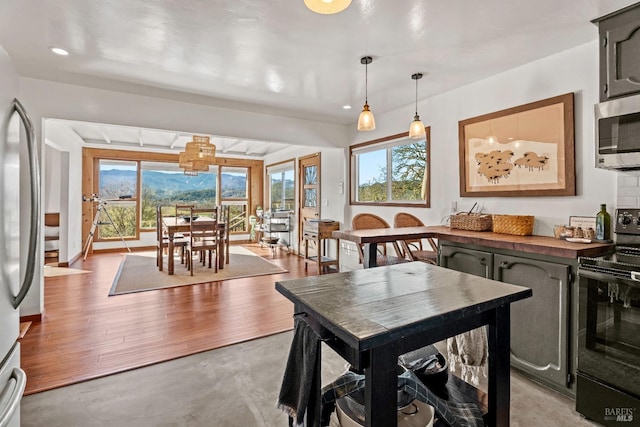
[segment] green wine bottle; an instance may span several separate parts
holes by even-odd
[[[596,223],[595,238],[598,240],[610,240],[610,225],[611,219],[609,214],[606,210],[606,204],[600,204],[600,211],[596,215]]]

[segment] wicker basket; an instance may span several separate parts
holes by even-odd
[[[458,213],[458,214],[450,216],[450,224],[451,228],[473,231],[489,231],[492,227],[492,215],[478,214]]]
[[[514,235],[531,235],[533,231],[534,220],[534,216],[506,215],[493,215],[493,232],[498,233]]]

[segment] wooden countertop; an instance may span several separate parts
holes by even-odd
[[[518,236],[488,232],[480,232],[455,229],[445,226],[426,226],[422,227],[414,227],[364,230],[342,230],[333,232],[333,237],[352,241],[359,244],[388,242],[396,240],[431,237],[451,242],[532,253],[575,259],[581,256],[598,256],[612,251],[615,246],[611,243],[573,243],[547,236]]]

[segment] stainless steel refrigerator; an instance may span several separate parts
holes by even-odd
[[[6,105],[0,105],[4,113],[0,125],[0,427],[18,427],[20,423],[20,403],[26,384],[26,375],[20,367],[20,344],[17,340],[19,333],[19,307],[34,280],[34,268],[38,258],[36,253],[39,233],[38,228],[40,213],[39,205],[40,197],[40,187],[39,168],[33,126],[23,106],[15,99]],[[29,191],[20,191],[20,166],[29,168]],[[20,213],[21,201],[25,197],[30,199],[28,216]],[[29,223],[28,240],[20,237],[21,221]],[[21,255],[21,244],[27,244],[26,257]]]

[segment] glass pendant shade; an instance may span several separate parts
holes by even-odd
[[[305,5],[312,11],[319,14],[335,14],[340,12],[346,9],[350,5],[352,0],[304,0]]]
[[[365,103],[359,117],[357,125],[357,131],[370,131],[375,129],[375,119],[372,112],[370,111],[368,103],[368,64],[372,63],[372,57],[368,56],[361,58],[360,62],[365,66]]]
[[[414,139],[426,139],[426,133],[424,125],[417,114],[416,114],[410,126],[409,134],[409,138]]]
[[[418,84],[418,80],[422,78],[423,75],[420,73],[416,73],[411,76],[412,79],[416,81],[416,97],[415,102],[416,106],[416,110],[414,118],[410,126],[409,133],[409,137],[412,139],[426,139],[426,133],[424,125],[419,116],[417,110]]]
[[[369,106],[365,103],[362,111],[360,114],[357,127],[358,131],[370,131],[375,129],[375,119],[373,113],[369,110]]]

